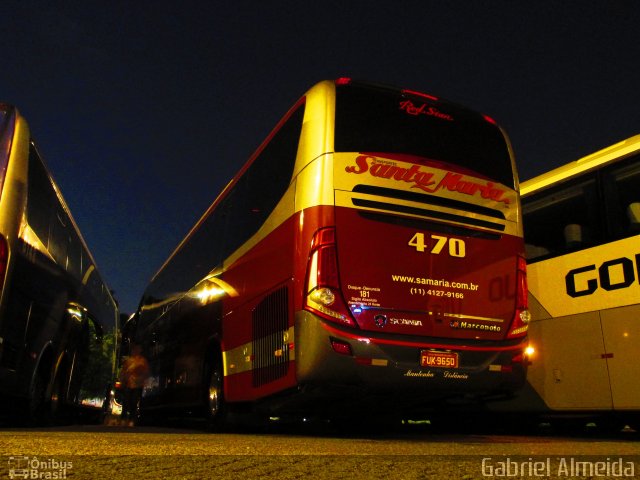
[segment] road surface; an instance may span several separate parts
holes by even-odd
[[[235,433],[210,433],[201,428],[137,427],[90,425],[35,429],[15,428],[0,430],[1,479],[12,478],[131,479],[257,479],[270,478],[279,479],[428,479],[545,478],[640,478],[640,445],[637,434],[598,435],[589,433],[566,436],[543,434],[526,435],[442,433],[425,428],[409,428],[389,433],[341,433],[299,429],[278,431]]]

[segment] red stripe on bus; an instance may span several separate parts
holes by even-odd
[[[433,348],[472,351],[503,351],[518,350],[524,348],[528,342],[524,341],[514,345],[506,346],[484,346],[462,345],[414,342],[396,340],[375,338],[358,335],[335,328],[325,323],[322,323],[323,328],[332,334],[339,335],[354,340],[369,343],[402,346],[420,348]]]

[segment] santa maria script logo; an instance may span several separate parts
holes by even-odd
[[[361,155],[355,158],[356,165],[350,165],[345,168],[346,172],[360,175],[368,172],[373,177],[383,178],[412,184],[410,188],[417,188],[428,193],[434,193],[440,190],[447,190],[472,196],[477,194],[484,198],[507,204],[511,203],[509,198],[504,198],[506,191],[489,180],[483,183],[464,178],[463,174],[449,171],[442,176],[428,170],[423,169],[420,165],[414,164],[407,168],[397,166],[394,162],[367,155]]]

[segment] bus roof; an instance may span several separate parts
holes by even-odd
[[[579,175],[599,168],[607,164],[623,158],[640,151],[640,134],[634,136],[567,164],[523,182],[520,185],[520,192],[522,196],[526,196],[532,193],[555,185],[562,181],[567,180]]]

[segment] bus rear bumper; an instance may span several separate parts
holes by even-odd
[[[499,344],[478,346],[450,343],[443,346],[443,339],[422,338],[418,340],[394,335],[372,334],[342,327],[324,320],[309,312],[304,311],[296,313],[295,338],[297,380],[302,389],[315,390],[333,390],[337,387],[356,387],[374,393],[411,393],[416,398],[438,398],[458,396],[494,396],[498,394],[510,395],[525,384],[527,364],[525,353],[527,339],[505,345]],[[442,351],[457,354],[458,368],[422,367],[420,363],[421,353],[427,350]]]

